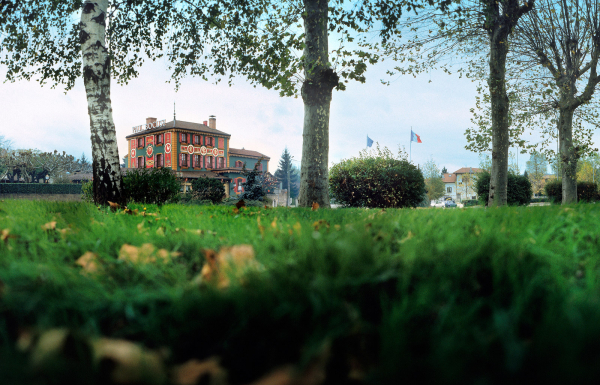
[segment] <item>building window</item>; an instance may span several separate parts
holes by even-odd
[[[193,155],[193,164],[195,168],[200,168],[201,166],[201,159],[200,155]]]
[[[214,138],[212,137],[206,137],[205,142],[206,142],[206,146],[214,146]]]
[[[157,154],[156,157],[156,167],[164,167],[164,165],[163,154]]]
[[[188,168],[188,160],[187,155],[189,154],[180,154],[180,167],[184,168]]]
[[[140,168],[144,168],[145,166],[145,157],[138,157],[137,167]]]
[[[137,144],[138,148],[143,148],[144,146],[144,138],[138,138],[137,140]]]
[[[158,134],[156,137],[156,144],[158,145],[162,145],[163,143],[163,134]]]
[[[183,143],[188,143],[188,141],[187,134],[185,133],[181,133],[180,136],[180,142]]]
[[[224,158],[222,157],[218,157],[217,160],[217,168],[224,168]]]
[[[452,187],[447,187],[447,193],[452,193]]]
[[[211,156],[207,156],[206,159],[206,168],[213,168],[213,157]]]
[[[199,135],[193,135],[193,142],[194,144],[198,144],[200,143],[200,139]]]
[[[256,168],[258,171],[262,171],[263,170],[263,166],[262,163],[258,163],[256,167]]]
[[[238,168],[243,168],[244,164],[243,162],[238,160],[238,161],[235,162],[235,167]]]

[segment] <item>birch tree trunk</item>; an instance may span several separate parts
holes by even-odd
[[[97,204],[105,204],[109,201],[122,204],[124,199],[115,127],[112,115],[112,108],[110,96],[110,80],[111,67],[105,39],[106,15],[109,0],[86,0],[83,6],[80,25],[80,38],[83,62],[83,76],[88,105],[92,147],[93,186],[94,200]]]
[[[301,93],[304,104],[303,144],[301,170],[301,180],[299,196],[299,206],[307,207],[317,202],[321,207],[330,207],[328,187],[328,165],[330,105],[333,88],[337,86],[339,79],[338,75],[330,68],[328,57],[328,0],[304,0],[305,14],[304,18],[305,34],[304,64],[305,74],[305,80],[302,87]]]
[[[507,204],[508,150],[509,152],[509,121],[508,117],[509,109],[509,101],[507,95],[505,73],[506,75],[506,59],[508,51],[508,32],[506,26],[499,26],[490,33],[490,63],[489,61],[490,75],[488,81],[490,92],[492,117],[492,163],[488,206],[502,206]]]

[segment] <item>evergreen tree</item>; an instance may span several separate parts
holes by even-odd
[[[260,201],[273,187],[274,182],[268,173],[263,173],[258,170],[258,165],[262,162],[263,158],[260,158],[256,163],[252,171],[247,171],[244,164],[242,171],[247,180],[242,185],[244,190],[239,199]]]
[[[297,168],[292,165],[292,157],[287,148],[286,148],[283,153],[279,162],[279,166],[274,175],[277,180],[282,183],[282,189],[288,189],[288,171],[289,173],[289,181],[291,185],[290,197],[294,198],[298,197],[299,191],[299,173]]]
[[[442,175],[449,172],[447,170],[446,167],[443,167],[442,171],[441,172],[442,177],[444,176]]]

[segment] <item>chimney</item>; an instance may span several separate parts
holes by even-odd
[[[213,129],[216,129],[216,117],[214,115],[210,115],[209,118],[209,124],[208,126]]]
[[[157,118],[149,117],[147,117],[146,120],[146,124],[150,124],[157,121]]]
[[[203,125],[208,126],[208,122],[207,121],[203,121]]]

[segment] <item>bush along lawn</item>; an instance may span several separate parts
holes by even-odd
[[[100,208],[84,202],[38,202],[8,200],[0,201],[0,384],[198,384],[358,384],[418,384],[595,383],[600,376],[600,268],[599,237],[600,206],[593,205],[443,210],[284,209],[240,208],[229,206],[133,205],[128,208]]]

